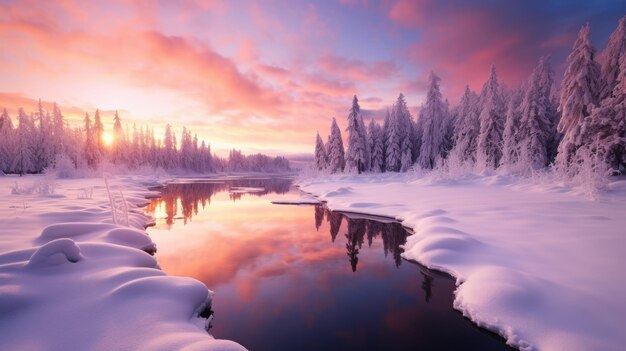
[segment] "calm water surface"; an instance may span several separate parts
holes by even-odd
[[[146,211],[156,217],[156,226],[147,230],[158,246],[157,258],[163,270],[169,274],[192,277],[202,281],[215,292],[213,307],[215,313],[211,334],[218,338],[231,339],[253,350],[510,350],[501,340],[477,328],[452,309],[454,282],[450,277],[431,271],[400,258],[401,248],[408,234],[401,225],[393,222],[377,221],[331,212],[319,206],[296,206],[272,205],[270,201],[296,198],[300,196],[289,178],[229,178],[225,179],[181,179],[164,188],[162,198],[153,200]]]

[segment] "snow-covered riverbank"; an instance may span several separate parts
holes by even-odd
[[[408,240],[404,257],[455,275],[458,285],[454,307],[478,324],[501,334],[512,345],[524,350],[622,350],[626,344],[626,299],[626,274],[623,269],[626,249],[626,180],[617,180],[595,201],[575,190],[553,182],[520,182],[501,175],[465,177],[462,181],[434,180],[427,177],[415,180],[405,174],[378,174],[374,175],[335,176],[300,181],[301,190],[318,196],[332,210],[356,212],[397,218],[416,232]]]
[[[159,194],[148,191],[146,187],[158,184],[149,178],[129,177],[111,180],[111,192],[119,201],[121,188],[127,205],[118,204],[118,224],[113,223],[109,198],[103,179],[50,180],[42,176],[0,177],[0,350],[242,350],[242,346],[230,341],[214,339],[204,331],[207,321],[197,316],[212,299],[205,285],[191,278],[167,276],[159,269],[156,259],[146,252],[152,252],[155,246],[143,230],[149,220],[140,207],[147,202],[146,196]]]

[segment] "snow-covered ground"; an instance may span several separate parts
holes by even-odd
[[[111,180],[111,187],[118,224],[113,224],[111,204],[103,179],[52,180],[43,176],[0,177],[0,350],[242,350],[242,346],[230,341],[213,339],[205,330],[207,321],[198,315],[211,300],[211,295],[205,284],[190,278],[167,276],[159,269],[156,259],[148,253],[154,250],[154,245],[143,229],[150,219],[145,216],[140,206],[147,202],[146,197],[153,194],[146,188],[156,182],[147,178],[133,177]],[[121,190],[127,204],[123,206]]]
[[[406,174],[379,174],[375,175],[345,175],[299,181],[301,189],[318,196],[330,209],[394,217],[413,229],[415,234],[409,237],[403,257],[449,273],[456,277],[458,286],[454,306],[477,324],[500,334],[512,345],[524,350],[623,350],[626,346],[626,255],[626,179],[616,180],[596,200],[554,181],[522,181],[499,175],[466,177],[461,180],[435,180],[431,177],[413,178]]]

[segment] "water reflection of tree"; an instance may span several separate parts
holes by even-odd
[[[352,271],[355,272],[357,267],[359,249],[361,248],[364,241],[364,237],[366,232],[366,220],[360,219],[348,219],[348,233],[345,235],[347,239],[346,247],[348,252],[347,254],[350,260]]]
[[[330,227],[331,240],[334,242],[339,231],[344,217],[347,221],[346,246],[347,252],[353,271],[356,271],[358,260],[359,249],[361,249],[367,235],[368,247],[371,247],[374,240],[378,237],[382,240],[384,253],[386,257],[391,251],[396,267],[399,267],[402,261],[401,254],[404,250],[401,246],[406,243],[406,239],[409,234],[403,226],[396,222],[387,223],[369,219],[357,218],[351,218],[339,212],[335,212],[325,209],[325,215]],[[315,206],[315,212],[316,228],[325,216],[321,213],[322,206]]]
[[[340,213],[336,212],[327,211],[326,217],[330,225],[330,230],[331,238],[332,242],[334,242],[337,236],[341,226],[342,222],[344,216]]]
[[[423,275],[422,288],[425,293],[425,300],[428,304],[432,296],[432,290],[433,282],[434,278],[430,275],[423,272],[419,272]]]
[[[262,196],[272,193],[283,194],[289,191],[292,181],[286,178],[280,178],[252,179],[240,178],[242,179],[222,180],[210,182],[171,183],[161,190],[161,197],[152,201],[147,207],[147,213],[154,213],[159,206],[163,206],[165,214],[165,223],[169,226],[173,225],[177,212],[181,214],[185,224],[192,220],[193,216],[198,214],[200,208],[205,208],[215,193],[229,191],[233,188],[253,188],[258,189],[262,188],[265,190],[248,193],[257,196]],[[230,192],[230,198],[234,201],[241,199],[243,193],[239,192]]]
[[[245,195],[262,196],[273,193],[279,194],[283,194],[288,192],[292,184],[292,180],[285,178],[241,178],[229,180],[230,188],[253,188],[256,190],[250,192],[240,191],[230,192],[230,197],[232,201],[240,200]]]
[[[322,206],[315,206],[315,224],[316,230],[319,230],[324,218],[325,210]]]

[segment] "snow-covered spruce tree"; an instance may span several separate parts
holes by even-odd
[[[328,160],[329,169],[331,173],[335,173],[342,172],[345,166],[344,149],[343,142],[340,130],[338,126],[335,118],[333,116],[331,127],[331,132],[327,144]]]
[[[582,152],[577,151],[574,160],[578,163],[583,162],[585,157],[585,152],[593,154],[603,162],[607,163],[612,170],[623,173],[626,171],[626,55],[621,55],[617,81],[608,97],[602,100],[599,107],[593,108],[591,115],[583,119],[579,138],[579,142],[588,151]]]
[[[607,46],[602,55],[602,82],[600,107],[593,108],[590,116],[583,119],[580,135],[580,143],[587,145],[591,152],[599,157],[611,167],[613,171],[626,172],[626,17],[623,17],[609,39]],[[580,162],[584,157],[577,153],[575,162]]]
[[[39,100],[37,110],[33,116],[31,114],[33,127],[33,140],[31,141],[33,165],[33,172],[39,173],[51,164],[54,157],[51,151],[52,137],[51,130],[50,115],[44,109],[41,100]]]
[[[385,136],[386,138],[386,146],[385,167],[386,171],[390,171],[395,172],[400,171],[401,159],[401,141],[400,128],[398,125],[398,120],[396,114],[395,104],[392,108],[391,112],[388,116],[387,132]]]
[[[175,146],[175,137],[173,134],[172,129],[170,124],[167,124],[166,126],[163,144],[164,147],[163,152],[163,167],[166,169],[173,169],[175,164],[176,153]]]
[[[382,130],[380,126],[374,122],[374,119],[372,119],[369,124],[368,128],[369,134],[369,138],[368,138],[371,157],[371,171],[377,173],[382,172],[384,168],[384,156],[383,149]]]
[[[590,115],[592,108],[597,105],[600,86],[600,69],[598,64],[595,60],[595,49],[592,45],[589,36],[590,27],[588,23],[580,30],[572,52],[567,59],[567,68],[561,86],[561,92],[558,110],[562,115],[557,129],[563,136],[559,145],[556,160],[557,168],[566,170],[582,141],[580,137],[581,125],[584,118]]]
[[[99,109],[96,109],[94,117],[93,128],[93,136],[95,147],[96,147],[98,160],[101,160],[104,156],[106,151],[103,138],[104,132],[104,127],[100,115]]]
[[[15,154],[14,147],[14,135],[13,124],[11,119],[6,109],[3,109],[2,114],[0,114],[0,172],[7,173],[12,172],[12,165],[13,161],[12,158]]]
[[[496,69],[492,64],[490,76],[483,86],[480,97],[480,105],[481,107],[479,116],[480,126],[477,148],[477,162],[482,167],[494,169],[498,167],[502,154],[502,135],[504,127],[504,103],[502,93],[497,78]]]
[[[412,164],[412,150],[413,146],[411,138],[412,122],[411,116],[409,111],[403,94],[401,93],[398,98],[391,111],[387,130],[386,171],[402,171],[408,169]]]
[[[35,127],[30,118],[29,118],[21,107],[18,112],[18,124],[15,142],[15,153],[12,166],[13,170],[22,176],[26,173],[34,171],[34,165],[32,151],[32,142],[35,131]]]
[[[528,160],[529,164],[525,165],[534,169],[540,169],[546,167],[550,161],[550,145],[556,134],[556,127],[553,122],[556,109],[551,100],[552,89],[554,84],[553,77],[553,71],[550,64],[550,57],[546,56],[541,58],[538,65],[533,72],[531,76],[520,107],[521,116],[519,129],[520,139],[520,146],[528,156]]]
[[[89,167],[96,168],[98,164],[98,152],[96,143],[95,138],[94,130],[88,113],[85,114],[84,123],[85,142],[84,147],[84,157]]]
[[[54,103],[53,108],[52,122],[53,126],[53,154],[58,155],[65,152],[65,141],[66,137],[65,132],[65,123],[63,115],[60,109],[56,103]]]
[[[326,169],[328,164],[328,157],[324,143],[318,131],[316,135],[315,156],[315,168],[319,171]]]
[[[364,142],[365,148],[365,166],[364,170],[368,172],[371,168],[371,152],[369,147],[370,143],[369,139],[369,135],[367,131],[367,128],[364,122],[362,113],[359,116],[359,132]]]
[[[126,142],[124,132],[118,112],[116,111],[114,116],[113,137],[114,141],[113,148],[113,152],[112,159],[114,163],[119,164],[125,162],[125,154]]]
[[[181,136],[180,149],[180,164],[181,168],[188,170],[192,170],[192,161],[193,163],[192,154],[192,139],[190,134],[184,125]]]
[[[400,171],[405,172],[413,165],[414,156],[413,158],[413,142],[412,137],[414,128],[412,118],[404,96],[401,92],[396,103],[396,112],[397,126],[399,127],[400,145],[400,151],[401,155],[400,164]]]
[[[420,126],[422,138],[420,152],[418,158],[419,165],[423,168],[431,169],[435,167],[437,160],[441,158],[444,151],[443,147],[444,135],[447,131],[447,110],[442,97],[439,86],[439,82],[440,78],[431,71],[429,78],[430,81],[425,103],[422,109],[420,117]]]
[[[388,139],[387,139],[389,131],[390,121],[390,112],[388,108],[386,111],[385,117],[382,128],[381,129],[381,135],[380,135],[382,142],[383,159],[382,170],[383,172],[386,171],[386,167],[387,163],[386,156],[388,143]]]
[[[620,63],[626,54],[626,15],[620,19],[617,27],[611,35],[606,47],[600,56],[602,78],[600,92],[600,99],[604,99],[612,95],[615,87],[620,79],[620,73],[624,71],[620,67]]]
[[[448,99],[445,99],[444,104],[444,116],[445,116],[443,124],[443,137],[441,149],[441,154],[442,158],[446,158],[452,149],[454,145],[454,131],[456,123],[456,115],[451,112],[450,105]]]
[[[477,142],[480,129],[478,100],[478,96],[466,86],[465,91],[462,97],[459,105],[456,110],[456,121],[454,141],[454,147],[462,162],[468,161],[472,163],[476,163],[476,158]]]
[[[355,94],[348,117],[348,124],[346,131],[348,134],[348,149],[346,155],[346,169],[349,171],[355,171],[360,174],[368,168],[368,151],[366,134],[364,134],[365,130],[361,115],[357,97]]]
[[[508,103],[503,133],[503,150],[501,162],[501,166],[510,167],[517,163],[519,158],[521,137],[519,131],[521,115],[521,105],[524,91],[516,89],[511,92]]]

